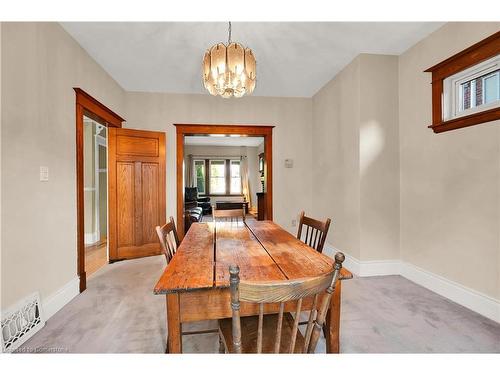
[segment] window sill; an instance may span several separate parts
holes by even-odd
[[[482,123],[498,120],[500,119],[500,107],[496,107],[485,111],[475,113],[465,116],[445,121],[427,126],[430,128],[436,133],[446,132],[447,131],[466,127]]]

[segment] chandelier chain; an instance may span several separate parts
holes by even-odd
[[[229,23],[228,30],[228,45],[231,44],[231,34],[232,30],[231,26],[231,22],[227,22]]]

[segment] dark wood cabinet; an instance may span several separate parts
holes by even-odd
[[[257,210],[258,208],[257,220],[267,220],[266,209],[265,205],[266,199],[266,194],[263,192],[259,192],[261,193],[257,193]]]

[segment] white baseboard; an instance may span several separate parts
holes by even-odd
[[[89,245],[94,244],[99,240],[98,236],[99,237],[97,232],[93,232],[95,233],[85,233],[84,236],[84,241],[85,245]]]
[[[400,260],[384,260],[362,261],[343,252],[345,256],[344,266],[356,275],[361,277],[395,275],[400,275],[399,269],[400,269]],[[331,256],[336,252],[341,251],[328,244],[325,244],[324,253]]]
[[[400,275],[426,288],[474,311],[490,319],[500,323],[500,301],[465,286],[425,270],[409,263],[400,261]]]
[[[76,277],[62,287],[57,291],[46,298],[42,299],[42,306],[44,319],[47,320],[51,317],[58,311],[75,297],[79,294],[79,279],[80,278]]]
[[[361,277],[395,275],[399,275],[457,303],[488,318],[500,323],[500,301],[460,284],[425,270],[409,263],[398,260],[362,261],[343,252],[345,256],[344,266],[354,274]],[[335,252],[341,251],[330,245],[325,244],[324,253],[332,257]]]

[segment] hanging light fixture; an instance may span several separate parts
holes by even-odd
[[[241,97],[246,94],[251,94],[255,88],[256,80],[256,61],[251,49],[243,47],[240,43],[231,42],[231,22],[229,22],[228,39],[227,45],[223,43],[216,44],[206,51],[203,60],[203,79],[205,88],[214,96],[220,95],[224,98],[237,97]]]

